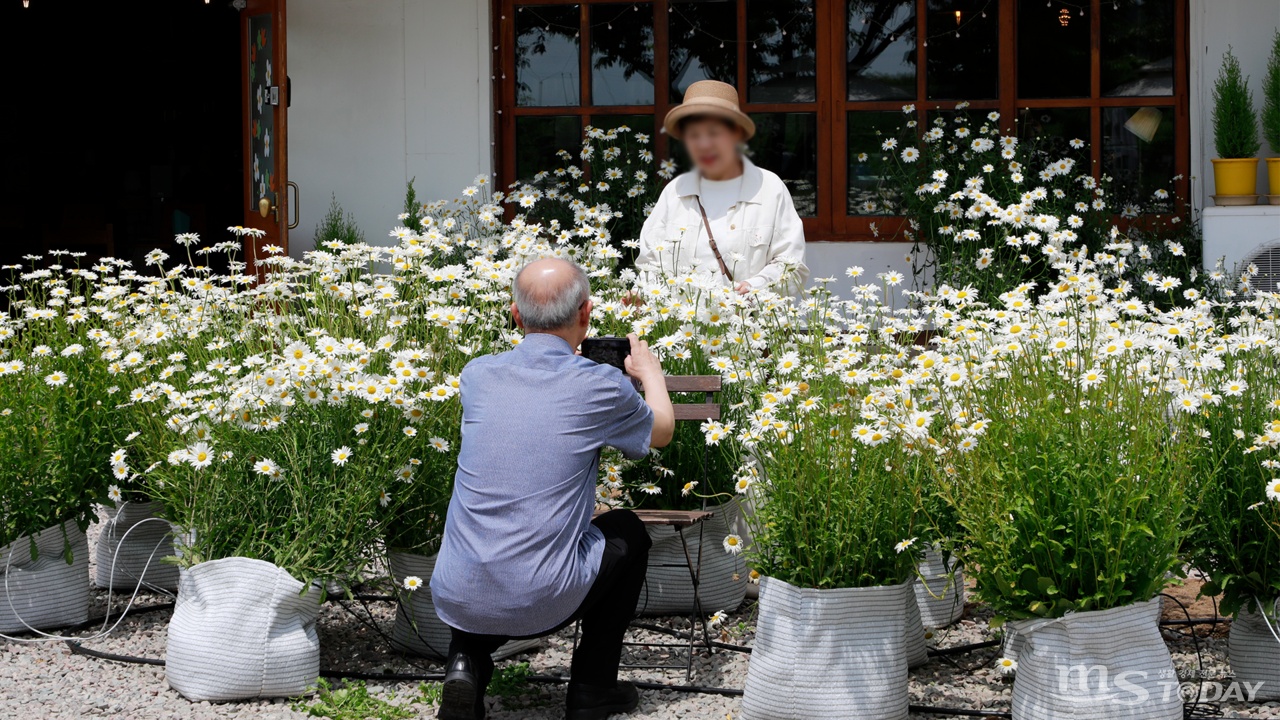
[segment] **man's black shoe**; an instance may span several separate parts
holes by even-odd
[[[480,698],[477,679],[470,659],[467,655],[459,653],[451,658],[447,668],[442,690],[441,702],[437,715],[437,720],[484,720],[486,714],[483,702]]]
[[[614,713],[626,713],[636,709],[639,703],[639,696],[635,686],[628,682],[618,682],[615,688],[604,688],[581,684],[570,685],[566,699],[566,720],[603,720]]]

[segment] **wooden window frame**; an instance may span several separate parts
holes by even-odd
[[[653,114],[657,130],[673,106],[670,100],[668,16],[671,0],[649,0],[654,10],[654,104],[630,106],[589,106],[591,94],[589,6],[597,5],[631,6],[638,3],[624,0],[491,0],[493,47],[494,156],[498,187],[505,190],[516,177],[515,118],[533,116],[579,116],[584,126],[595,116]],[[737,85],[741,107],[746,113],[797,112],[817,114],[817,216],[803,219],[807,241],[894,241],[904,219],[898,217],[849,215],[847,209],[847,112],[852,111],[897,111],[914,102],[920,127],[926,128],[928,111],[954,109],[959,101],[930,101],[926,96],[927,43],[918,44],[916,100],[847,102],[845,50],[846,32],[846,0],[812,0],[816,18],[815,53],[817,96],[814,103],[748,103],[747,96],[747,0],[737,0]],[[992,0],[998,4],[999,99],[968,102],[971,109],[1000,111],[1002,132],[1014,133],[1019,108],[1074,108],[1090,110],[1092,175],[1100,176],[1102,159],[1101,113],[1105,107],[1172,107],[1175,117],[1175,171],[1181,178],[1173,188],[1180,198],[1188,198],[1190,159],[1188,32],[1189,0],[1175,0],[1174,88],[1171,96],[1103,97],[1101,93],[1101,13],[1104,0],[1087,0],[1090,8],[1091,96],[1065,99],[1022,99],[1017,96],[1017,0]],[[515,18],[518,6],[577,5],[580,9],[580,105],[547,107],[516,107]],[[927,0],[916,0],[917,38],[927,38]],[[661,160],[668,157],[668,135],[654,132],[654,151]],[[1080,0],[1073,0],[1071,8],[1079,8]]]

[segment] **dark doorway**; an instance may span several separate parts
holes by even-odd
[[[211,241],[227,239],[226,227],[243,223],[242,152],[239,16],[226,0],[132,0],[120,3],[82,0],[32,0],[26,9],[20,0],[0,0],[0,67],[4,68],[5,113],[0,113],[0,145],[4,152],[0,175],[0,263],[20,263],[23,255],[64,249],[131,260],[135,269],[144,271],[143,255],[160,247],[178,259],[173,235],[192,231]]]

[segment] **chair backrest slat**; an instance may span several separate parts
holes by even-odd
[[[707,375],[703,376],[669,376],[665,378],[668,392],[718,392],[722,390],[722,379],[720,375]]]
[[[721,416],[721,409],[718,403],[702,403],[700,404],[677,404],[673,405],[675,421],[696,421],[719,420]]]

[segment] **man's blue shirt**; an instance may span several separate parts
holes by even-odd
[[[433,602],[440,618],[448,625],[471,633],[515,636],[534,635],[556,627],[578,608],[596,577],[602,557],[604,537],[592,524],[601,447],[613,446],[635,460],[648,453],[654,416],[628,377],[615,368],[578,356],[564,339],[546,333],[531,333],[512,351],[471,360],[461,374],[462,438],[457,470],[440,553],[430,581]]]

